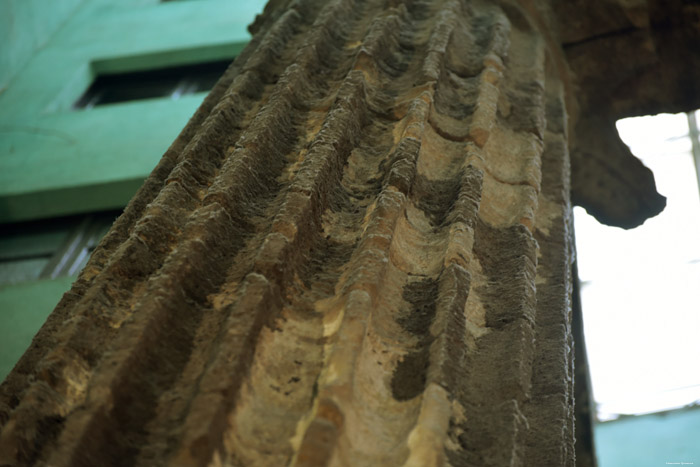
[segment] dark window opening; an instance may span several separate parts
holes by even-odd
[[[183,96],[211,90],[219,78],[225,71],[232,60],[228,59],[220,61],[134,72],[114,74],[98,75],[88,89],[74,105],[74,109],[88,109],[97,106],[144,99],[169,97],[175,101]]]
[[[121,212],[116,210],[97,213],[14,224],[3,225],[0,235],[0,287],[11,284],[42,279],[52,279],[63,276],[74,276],[85,266],[92,252]]]

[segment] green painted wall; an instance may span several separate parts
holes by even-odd
[[[47,44],[52,36],[67,20],[84,0],[30,0],[0,0],[0,56],[0,94],[8,87],[12,79],[31,58],[36,50]]]
[[[68,8],[75,0],[43,0],[41,10],[35,0],[4,1],[0,15],[5,24],[1,37],[13,37],[16,43],[4,42],[2,58],[20,64],[22,57],[34,52],[0,95],[0,224],[113,208],[123,206],[148,174],[202,100],[202,94],[177,100],[155,99],[75,111],[70,108],[91,83],[96,73],[133,71],[151,67],[177,65],[232,58],[240,52],[249,39],[246,27],[263,7],[265,1],[197,0],[161,3],[155,0],[85,0],[76,8]],[[35,23],[40,30],[46,17],[64,18],[48,42],[43,33],[37,38],[19,26]]]
[[[28,282],[0,288],[0,309],[2,314],[0,329],[0,381],[2,381],[31,342],[33,337],[63,295],[74,281],[76,277],[63,277],[58,279]]]
[[[72,105],[90,85],[96,74],[132,71],[234,58],[248,42],[247,26],[264,7],[265,0],[194,0],[162,3],[157,0],[0,0],[0,230],[3,224],[124,207],[204,98],[204,94],[186,96],[178,100],[152,99],[101,106],[88,110],[71,110]],[[0,288],[0,381],[9,372],[74,278],[26,282]],[[27,239],[6,239],[21,245]]]
[[[633,417],[597,424],[595,428],[595,443],[600,467],[654,467],[670,465],[682,465],[681,462],[693,465],[700,465],[700,407],[664,413]]]

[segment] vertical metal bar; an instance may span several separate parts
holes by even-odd
[[[60,249],[54,254],[52,258],[42,271],[39,278],[49,278],[53,279],[66,274],[66,272],[70,271],[77,258],[80,257],[82,250],[85,248],[86,236],[87,231],[93,220],[93,216],[86,216],[73,230]]]
[[[575,431],[576,441],[575,445],[576,455],[576,467],[597,467],[594,436],[594,428],[596,420],[596,406],[592,387],[584,332],[583,313],[580,293],[581,285],[578,275],[577,262],[572,265],[573,273],[573,292],[572,296],[573,318],[572,324],[574,336],[574,371]]]
[[[698,181],[698,185],[700,189],[700,139],[700,133],[698,130],[697,121],[695,111],[687,112],[687,116],[689,128],[689,136],[691,140],[692,144],[692,152],[696,170],[696,174]],[[699,191],[700,196],[700,190]]]

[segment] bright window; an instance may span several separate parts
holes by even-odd
[[[629,231],[601,225],[581,208],[574,209],[582,305],[593,391],[599,419],[608,420],[622,414],[650,413],[684,406],[700,400],[700,338],[700,225],[700,200],[686,114],[664,115],[618,120],[617,126],[623,140],[655,175],[658,191],[667,197],[667,208],[659,215],[646,221],[642,226]]]

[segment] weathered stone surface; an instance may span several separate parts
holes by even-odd
[[[568,128],[587,128],[595,138],[609,130],[586,112],[598,87],[577,98],[567,59],[578,67],[573,49],[561,50],[554,25],[561,21],[545,2],[273,0],[252,27],[254,40],[224,75],[99,247],[0,389],[0,465],[574,465],[573,347],[571,326],[572,259]],[[590,171],[584,180],[574,177],[574,195],[600,207],[597,183],[638,195],[634,215],[604,208],[600,216],[618,224],[634,223],[656,208],[653,182],[638,165],[629,174],[643,173],[641,187],[628,177],[629,154],[576,163]],[[623,23],[643,27],[636,3],[625,2]],[[570,31],[574,41],[599,33],[583,24]]]

